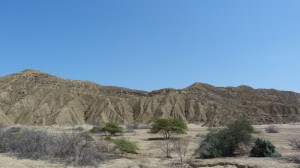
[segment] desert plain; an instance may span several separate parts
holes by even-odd
[[[187,152],[184,158],[183,164],[179,164],[180,160],[178,156],[173,153],[171,154],[172,158],[167,158],[161,147],[165,141],[161,137],[159,134],[149,134],[147,128],[141,129],[135,129],[129,132],[126,132],[119,136],[113,137],[111,139],[122,137],[128,138],[131,141],[137,142],[139,148],[137,154],[125,154],[117,153],[115,158],[104,161],[93,167],[106,168],[152,168],[189,167],[196,168],[200,167],[227,168],[294,168],[299,167],[299,164],[295,163],[293,158],[299,157],[299,152],[293,150],[289,144],[291,139],[300,139],[300,124],[280,124],[272,125],[278,129],[280,133],[268,133],[264,130],[270,126],[270,125],[254,125],[256,132],[253,136],[253,140],[258,137],[269,140],[274,144],[276,148],[282,155],[282,157],[274,158],[270,158],[266,157],[262,158],[250,157],[248,152],[251,148],[244,149],[244,152],[234,157],[230,157],[207,159],[201,159],[197,158],[197,155],[192,156],[203,138],[208,132],[210,128],[209,127],[201,126],[201,124],[188,124],[188,129],[187,134],[179,135],[175,135],[172,137],[183,139],[187,141]],[[53,162],[46,160],[42,160],[20,159],[10,153],[0,153],[0,168],[54,168],[73,167],[61,163]],[[45,130],[54,132],[63,129],[68,130],[72,127],[50,126],[27,126],[17,125],[17,127],[25,127],[29,129],[40,130]],[[96,141],[104,135],[96,134],[92,134]],[[82,126],[86,131],[93,127],[90,125],[84,125]],[[188,164],[186,160],[191,160]]]

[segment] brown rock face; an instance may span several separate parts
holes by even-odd
[[[200,83],[196,83],[184,89],[179,90],[171,89],[162,89],[157,91],[147,92],[118,87],[104,86],[86,81],[79,81],[62,79],[36,70],[26,70],[19,73],[6,76],[0,78],[0,123],[8,125],[16,123],[30,125],[77,124],[105,122],[112,121],[122,123],[149,123],[153,118],[166,117],[171,117],[180,118],[186,121],[195,123],[200,122],[212,126],[223,125],[232,120],[241,116],[245,116],[251,120],[254,124],[275,123],[284,123],[300,121],[300,94],[292,92],[261,89],[254,89],[248,86],[230,87],[216,87],[209,85]]]

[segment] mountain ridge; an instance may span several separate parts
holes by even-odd
[[[236,87],[217,87],[208,84],[197,82],[185,88],[181,89],[165,88],[148,92],[146,91],[130,89],[121,87],[100,85],[93,82],[87,81],[65,79],[48,74],[38,70],[29,69],[16,73],[0,77],[0,122],[7,125],[16,124],[39,125],[66,124],[83,124],[87,123],[91,124],[110,121],[122,123],[148,123],[155,118],[162,117],[166,118],[171,117],[179,118],[188,122],[199,123],[211,126],[224,125],[230,120],[243,116],[247,117],[255,124],[299,122],[300,116],[300,94],[295,92],[287,91],[280,91],[273,89],[254,89],[249,86],[243,85]]]

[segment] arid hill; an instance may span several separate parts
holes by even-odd
[[[35,70],[26,70],[19,73],[6,76],[0,78],[0,123],[9,125],[17,123],[21,124],[30,125],[75,124],[94,123],[111,121],[123,123],[149,123],[153,118],[164,117],[176,117],[194,123],[202,123],[209,126],[224,125],[229,121],[241,116],[245,116],[251,120],[254,124],[283,123],[296,122],[300,121],[300,94],[286,91],[279,91],[272,89],[254,89],[248,86],[230,87],[216,87],[206,84],[200,83],[196,83],[186,88],[178,90],[169,88],[148,92],[128,89],[119,87],[103,86],[88,81],[68,80],[60,78]]]

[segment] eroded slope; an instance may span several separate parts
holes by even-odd
[[[111,121],[123,123],[131,123],[135,122],[144,123],[149,123],[153,118],[164,117],[173,117],[180,118],[189,122],[201,122],[207,125],[222,125],[233,119],[244,115],[253,121],[254,124],[271,123],[283,123],[299,121],[300,97],[298,93],[274,90],[258,89],[257,90],[247,86],[221,88],[201,83],[196,83],[188,87],[181,90],[169,89],[165,89],[149,92],[134,90],[125,88],[99,85],[88,81],[84,81],[68,80],[60,78],[35,70],[26,70],[19,73],[6,76],[0,78],[0,122],[8,125],[16,123],[32,125],[73,124],[94,123]]]

